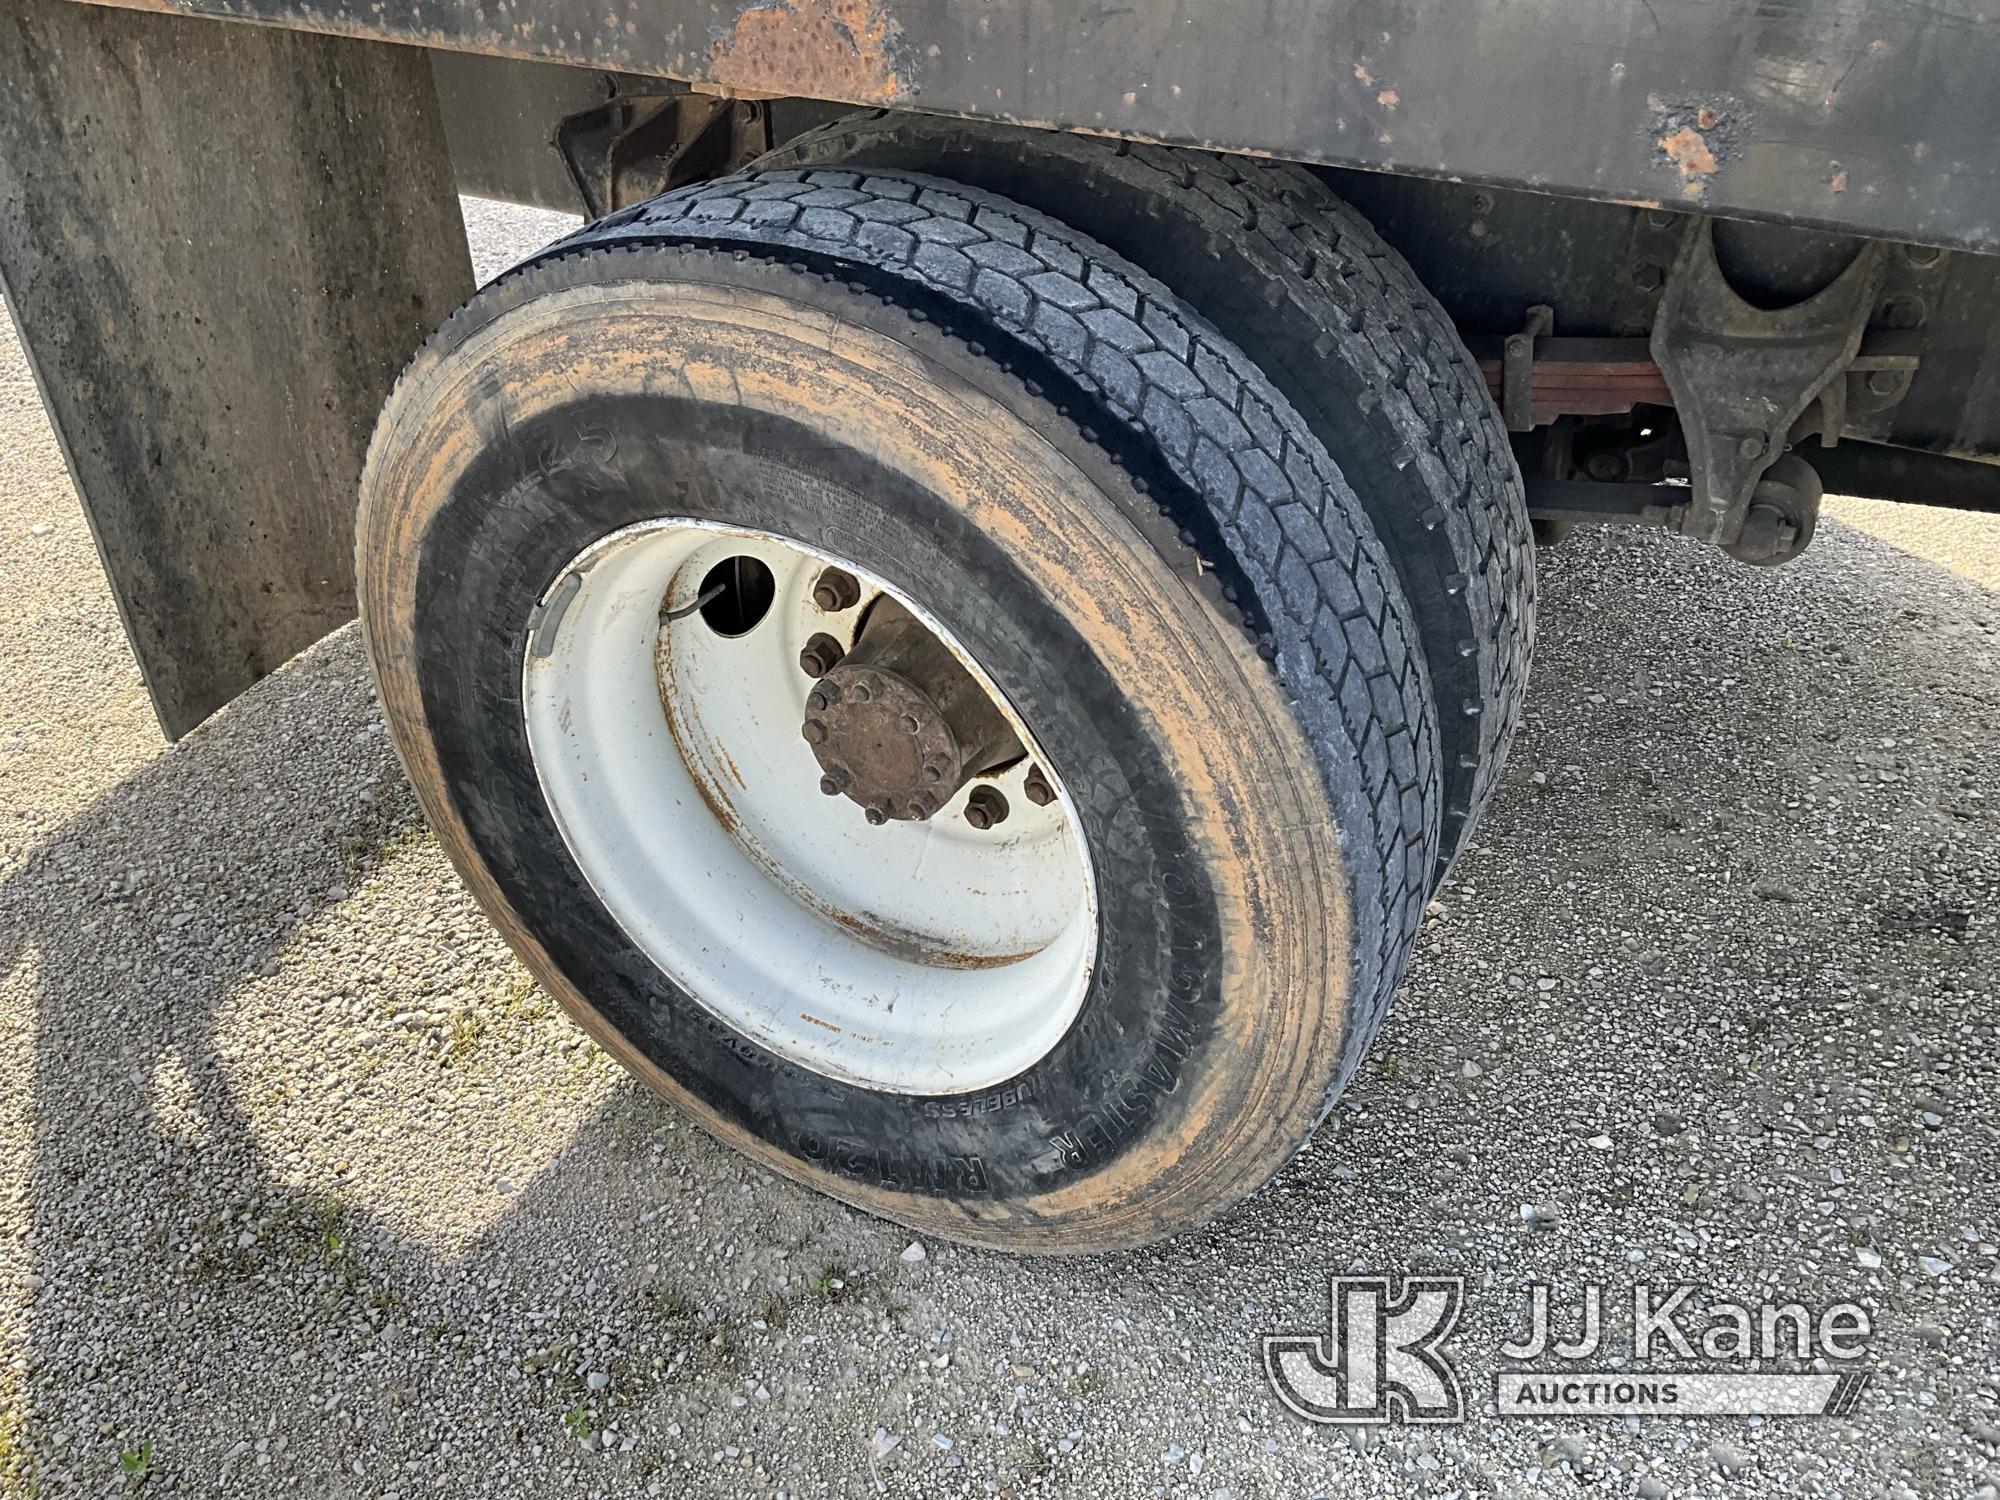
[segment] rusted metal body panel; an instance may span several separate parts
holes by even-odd
[[[425,53],[413,49],[36,0],[0,3],[0,275],[164,728],[174,737],[354,614],[353,511],[361,464],[378,411],[406,358],[471,287],[470,266]]]
[[[749,95],[792,95],[1053,125],[1402,173],[1683,207],[1974,249],[2000,251],[2000,32],[1977,0],[1911,6],[1899,0],[1499,0],[1238,0],[1085,7],[1035,0],[999,5],[943,0],[530,0],[509,7],[450,0],[130,0],[144,7],[679,79]]]

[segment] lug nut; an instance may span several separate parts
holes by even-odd
[[[864,815],[868,823],[875,826],[883,825],[888,819],[888,812],[885,806],[881,804],[870,805],[865,810]]]
[[[806,719],[801,728],[802,737],[810,744],[816,745],[824,742],[827,736],[827,728],[824,722],[816,718]]]
[[[1029,801],[1036,806],[1047,806],[1055,800],[1055,792],[1043,775],[1039,767],[1035,766],[1030,768],[1025,779],[1023,790]]]
[[[808,676],[816,679],[822,677],[841,661],[845,654],[845,648],[833,637],[824,633],[815,633],[800,653],[799,662],[801,670]]]
[[[824,795],[831,796],[838,796],[843,790],[844,777],[837,777],[834,773],[829,773],[820,777],[819,788]]]
[[[828,567],[823,571],[814,585],[812,597],[816,606],[824,612],[841,612],[852,608],[860,601],[860,587],[857,580],[846,571],[835,567]]]
[[[1008,805],[1003,795],[992,786],[977,787],[969,796],[964,813],[965,821],[976,830],[987,830],[1004,821],[1008,814]]]

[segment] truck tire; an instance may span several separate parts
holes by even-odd
[[[901,174],[709,182],[601,221],[480,291],[418,353],[386,406],[365,467],[357,551],[363,626],[390,731],[431,824],[477,898],[540,981],[617,1058],[715,1134],[778,1171],[923,1232],[1022,1251],[1072,1252],[1142,1244],[1212,1217],[1267,1179],[1306,1139],[1356,1065],[1406,962],[1436,846],[1439,801],[1434,710],[1405,600],[1364,514],[1279,394],[1161,288],[1087,242],[990,198]],[[1147,422],[1067,370],[947,271],[984,266],[1044,309],[1099,307],[1099,334],[1145,382]],[[966,747],[965,704],[1003,720],[1017,747],[921,817],[931,747]],[[1200,474],[1176,465],[1155,434],[1172,413],[1216,426]]]
[[[1296,165],[940,116],[876,111],[848,115],[761,158],[757,167],[882,166],[923,171],[992,191],[1053,216],[1106,245],[1167,285],[1257,362],[1305,419],[1355,490],[1389,551],[1416,616],[1438,703],[1446,805],[1438,877],[1464,847],[1497,785],[1522,710],[1534,640],[1534,545],[1522,485],[1503,424],[1474,361],[1444,311],[1373,228],[1307,169]]]

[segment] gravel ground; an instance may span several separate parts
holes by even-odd
[[[2000,1161],[1994,1042],[2000,827],[2000,520],[1842,500],[1799,565],[1764,573],[1663,537],[1589,536],[1543,557],[1542,641],[1528,723],[1482,839],[1426,922],[1416,968],[1360,1080],[1322,1134],[1275,1185],[1218,1226],[1146,1253],[1059,1264],[929,1245],[756,1171],[629,1082],[560,1017],[493,936],[419,823],[384,736],[352,630],[317,647],[171,750],[160,740],[19,351],[8,338],[0,363],[0,1017],[0,1494],[304,1494],[333,1497],[864,1494],[1993,1496],[2000,1436]],[[1478,1410],[1526,1282],[1696,1282],[1739,1298],[1858,1299],[1875,1311],[1871,1385],[1852,1419],[1535,1422]],[[1348,1270],[1462,1272],[1472,1286],[1458,1340],[1473,1407],[1462,1428],[1334,1431],[1286,1418],[1260,1376],[1258,1333],[1324,1325],[1326,1273]],[[552,235],[560,222],[469,204],[475,243],[487,269]]]

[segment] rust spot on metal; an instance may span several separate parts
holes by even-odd
[[[1358,63],[1353,66],[1353,75],[1364,87],[1373,85],[1375,81],[1371,73],[1364,65]]]
[[[915,89],[896,60],[901,48],[901,28],[876,0],[761,0],[741,11],[732,26],[710,48],[708,73],[711,81],[732,87],[861,103],[891,103],[907,98]]]
[[[1540,427],[1564,415],[1606,415],[1630,412],[1637,405],[1673,405],[1672,393],[1642,340],[1577,340],[1545,339],[1536,359],[1531,390],[1531,422]],[[1497,402],[1504,389],[1504,360],[1489,356],[1479,358],[1482,375]]]
[[[836,1034],[843,1032],[841,1027],[805,1012],[800,1012],[800,1018],[813,1025],[821,1027]]]
[[[1843,193],[1847,190],[1848,182],[1848,172],[1844,169],[1839,169],[1834,172],[1829,180],[1830,190],[1835,193]]]
[[[1680,175],[1683,197],[1699,201],[1713,178],[1741,148],[1747,121],[1744,111],[1731,102],[1695,101],[1671,104],[1654,97],[1648,101],[1653,114],[1649,131],[1656,150]]]
[[[727,793],[709,767],[694,751],[673,708],[673,659],[668,647],[667,633],[662,629],[655,643],[655,671],[664,715],[679,752],[690,771],[690,781],[720,827],[734,837],[742,837],[740,819]],[[732,760],[729,766],[740,786],[747,786]]]
[[[97,3],[105,4],[117,9],[127,9],[162,14],[183,14],[188,13],[185,7],[171,3],[170,0],[97,0]]]
[[[1398,106],[1400,99],[1399,93],[1393,89],[1384,89],[1378,93],[1376,97],[1379,105],[1388,110],[1393,110]]]
[[[935,967],[958,970],[978,970],[1003,967],[1034,957],[1039,948],[1001,954],[971,953],[944,948],[925,938],[909,934],[887,923],[874,913],[848,913],[805,892],[807,904],[834,923],[853,933],[871,946],[892,956]]]
[[[708,775],[703,773],[706,767],[698,768],[691,764],[691,780],[697,792],[719,826],[732,837],[742,838],[740,820],[733,805],[728,799],[722,788]]]
[[[1685,126],[1659,138],[1658,146],[1676,166],[1685,182],[1698,188],[1719,169],[1719,164],[1705,138],[1690,126]]]

